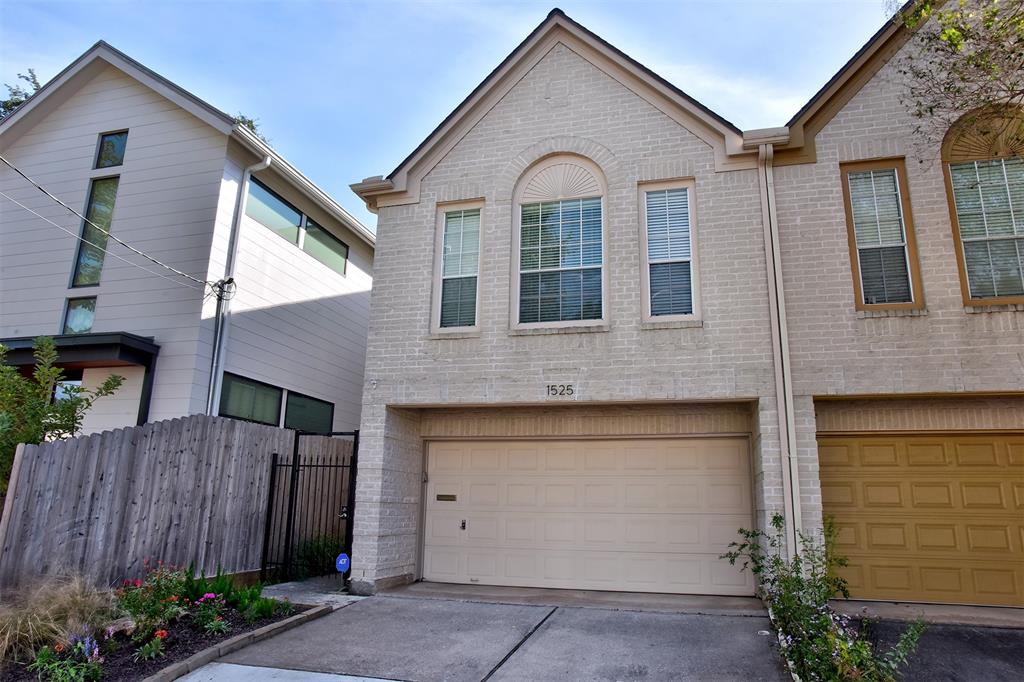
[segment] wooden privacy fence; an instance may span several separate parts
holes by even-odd
[[[237,573],[260,570],[273,453],[292,454],[294,431],[223,418],[198,415],[37,445],[18,446],[0,527],[0,588],[12,588],[45,574],[79,573],[97,584],[114,584],[126,578],[141,577],[146,558],[180,566],[193,565],[197,571]],[[351,441],[314,436],[300,438],[299,450],[325,461],[350,457],[353,447]]]

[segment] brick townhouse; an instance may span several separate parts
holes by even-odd
[[[352,186],[379,218],[362,426],[353,579],[363,593],[418,579],[456,583],[723,595],[752,595],[752,577],[718,558],[740,527],[763,526],[775,511],[786,515],[791,549],[794,529],[820,530],[824,514],[835,518],[854,596],[876,599],[1024,606],[1024,280],[1024,133],[1019,112],[1003,112],[1018,127],[998,126],[990,136],[951,129],[943,146],[916,158],[910,117],[899,103],[895,57],[907,49],[908,30],[890,22],[783,128],[742,131],[556,9],[389,176],[370,178]]]

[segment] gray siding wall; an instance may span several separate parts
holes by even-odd
[[[350,258],[344,277],[248,216],[242,218],[235,275],[238,291],[231,302],[230,323],[226,343],[225,370],[334,403],[334,429],[351,430],[359,426],[373,262],[372,249],[361,239],[280,180],[269,169],[257,175],[300,210],[348,244]],[[225,188],[211,263],[211,277],[222,278],[233,201],[244,167],[257,161],[232,145],[223,182]]]
[[[78,210],[85,209],[90,178],[119,174],[121,178],[111,227],[117,236],[178,269],[201,276],[206,272],[227,138],[115,68],[107,67],[15,141],[0,139],[0,150],[24,171]],[[201,410],[205,386],[196,368],[203,366],[198,340],[203,290],[186,288],[107,256],[99,286],[68,289],[77,249],[77,240],[7,201],[0,198],[0,337],[61,333],[64,299],[75,296],[98,296],[94,331],[126,331],[155,338],[160,347],[150,417],[157,420]],[[0,172],[0,189],[77,234],[82,222],[4,167]],[[126,129],[130,130],[123,167],[92,171],[99,133]],[[146,262],[115,245],[110,249],[134,262]]]

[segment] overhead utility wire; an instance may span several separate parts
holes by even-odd
[[[36,182],[4,157],[0,154],[0,160],[40,191],[54,201],[128,250],[178,275],[194,282],[204,287],[218,288],[218,283],[202,280],[172,267],[164,263],[121,240],[110,232],[95,223],[74,209]]]
[[[0,190],[0,195],[20,207],[84,243],[94,247],[113,257],[140,269],[184,287],[195,289],[203,288],[171,277],[133,262],[95,243],[90,241],[44,216],[5,193]]]

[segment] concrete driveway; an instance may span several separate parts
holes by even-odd
[[[193,681],[241,679],[338,679],[284,672],[290,670],[392,680],[470,682],[495,680],[789,680],[772,645],[766,617],[679,614],[540,605],[504,604],[378,596],[352,603],[331,614],[225,657],[221,666],[198,671],[186,678]],[[262,670],[235,666],[259,666]]]

